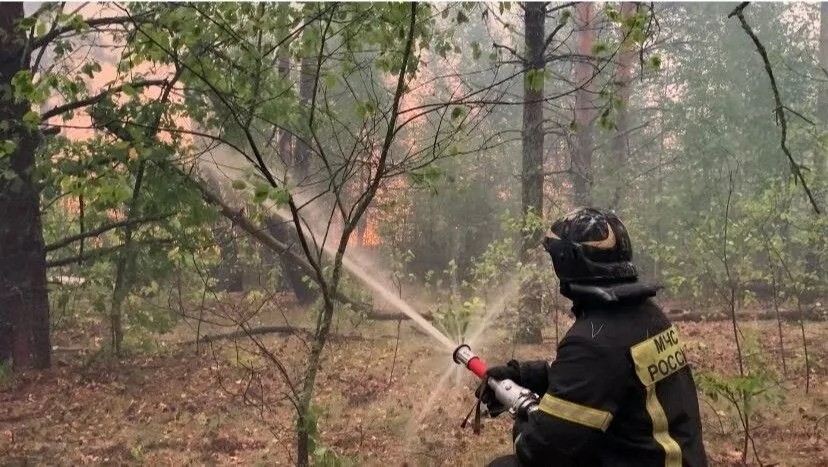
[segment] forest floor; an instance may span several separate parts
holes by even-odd
[[[93,331],[105,335],[99,324],[98,329],[57,333],[54,368],[40,372],[20,372],[0,385],[0,465],[292,465],[294,412],[287,396],[291,392],[270,359],[257,352],[249,338],[221,339],[195,347],[192,328],[183,325],[158,340],[153,351],[112,362],[77,349],[100,346],[102,340],[87,338]],[[473,405],[474,379],[458,369],[437,385],[452,364],[449,355],[408,322],[366,322],[357,327],[346,321],[339,323],[327,349],[316,391],[319,410],[317,453],[336,452],[360,465],[427,465],[432,466],[483,465],[487,459],[510,451],[510,424],[508,418],[484,419],[480,436],[459,424]],[[760,383],[762,394],[753,402],[752,439],[762,465],[795,466],[828,465],[828,323],[805,323],[811,371],[807,395],[800,329],[796,322],[782,325],[788,378],[782,377],[776,323],[772,321],[741,322],[749,369],[769,375]],[[737,373],[730,322],[678,323],[696,372]],[[712,465],[740,465],[744,435],[733,409],[723,400],[701,395],[706,446]],[[489,362],[497,363],[511,358],[550,358],[554,355],[555,328],[547,328],[543,345],[513,347],[508,331],[497,325],[477,351]],[[296,376],[307,347],[303,333],[260,335],[261,341],[290,374]],[[292,317],[294,326],[302,324],[298,310],[283,296],[253,324],[276,324]],[[222,331],[205,325],[201,335]],[[751,449],[749,464],[758,465]]]

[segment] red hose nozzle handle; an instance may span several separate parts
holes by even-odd
[[[478,357],[473,353],[468,345],[464,344],[457,347],[453,354],[453,360],[457,363],[463,365],[480,379],[484,379],[487,369],[486,364]]]

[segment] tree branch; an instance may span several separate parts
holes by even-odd
[[[146,12],[137,16],[121,16],[98,18],[89,19],[83,22],[91,28],[109,25],[122,24],[134,21],[136,18],[143,19],[149,16],[152,12]],[[42,36],[34,39],[31,44],[31,50],[48,45],[51,41],[66,33],[76,31],[76,25],[66,25],[59,28],[55,28]]]
[[[817,214],[821,213],[816,201],[803,176],[800,165],[793,158],[787,146],[787,124],[785,111],[786,107],[783,105],[774,75],[767,54],[766,50],[746,20],[743,14],[744,8],[748,6],[750,2],[741,2],[727,17],[737,16],[744,30],[753,42],[764,64],[765,69],[769,78],[776,105],[775,112],[778,124],[781,128],[780,145],[783,152],[787,157],[789,161],[793,175],[801,182],[804,190],[814,210]]]
[[[121,244],[110,247],[106,247],[90,250],[80,255],[53,260],[46,261],[46,267],[48,268],[64,266],[111,254],[119,251],[126,247],[126,244]],[[154,239],[136,243],[143,245],[168,244],[172,243],[174,239]]]
[[[130,225],[159,221],[174,215],[173,212],[168,214],[138,217],[104,225],[92,230],[86,231],[82,233],[67,237],[45,246],[45,251],[50,252],[67,246],[74,242],[90,237],[94,237],[111,230]]]
[[[494,42],[493,41],[492,46],[496,49],[504,49],[508,51],[509,52],[521,62],[525,62],[525,58],[518,53],[515,49],[506,45],[501,44]]]
[[[59,115],[63,113],[83,107],[95,104],[112,94],[120,92],[128,85],[134,88],[169,85],[168,79],[157,79],[155,80],[150,80],[128,83],[110,88],[95,95],[77,101],[69,102],[65,104],[57,106],[45,112],[41,115],[41,119],[45,121],[52,117]]]

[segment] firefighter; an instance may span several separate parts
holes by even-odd
[[[597,209],[580,208],[557,220],[546,234],[543,245],[551,257],[562,295],[571,300],[575,321],[559,344],[555,361],[512,361],[488,371],[486,376],[500,380],[508,378],[542,396],[536,409],[517,417],[513,428],[514,454],[495,459],[489,467],[522,466],[706,466],[697,393],[681,337],[654,300],[658,287],[640,282],[632,262],[632,247],[626,228],[613,213]],[[486,385],[479,396],[494,417],[504,410]]]

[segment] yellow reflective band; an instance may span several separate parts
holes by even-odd
[[[571,402],[546,394],[541,400],[539,406],[539,410],[556,417],[563,419],[567,421],[603,431],[606,431],[613,417],[611,413],[602,410],[596,409]]]
[[[631,347],[631,355],[635,365],[636,374],[644,386],[652,385],[675,373],[687,365],[684,347],[679,340],[677,331],[673,325],[666,330]]]
[[[682,463],[682,454],[681,449],[677,442],[670,436],[668,429],[668,421],[662,406],[657,398],[655,385],[648,385],[646,388],[646,408],[652,422],[654,439],[661,445],[665,452],[665,467],[681,467]]]

